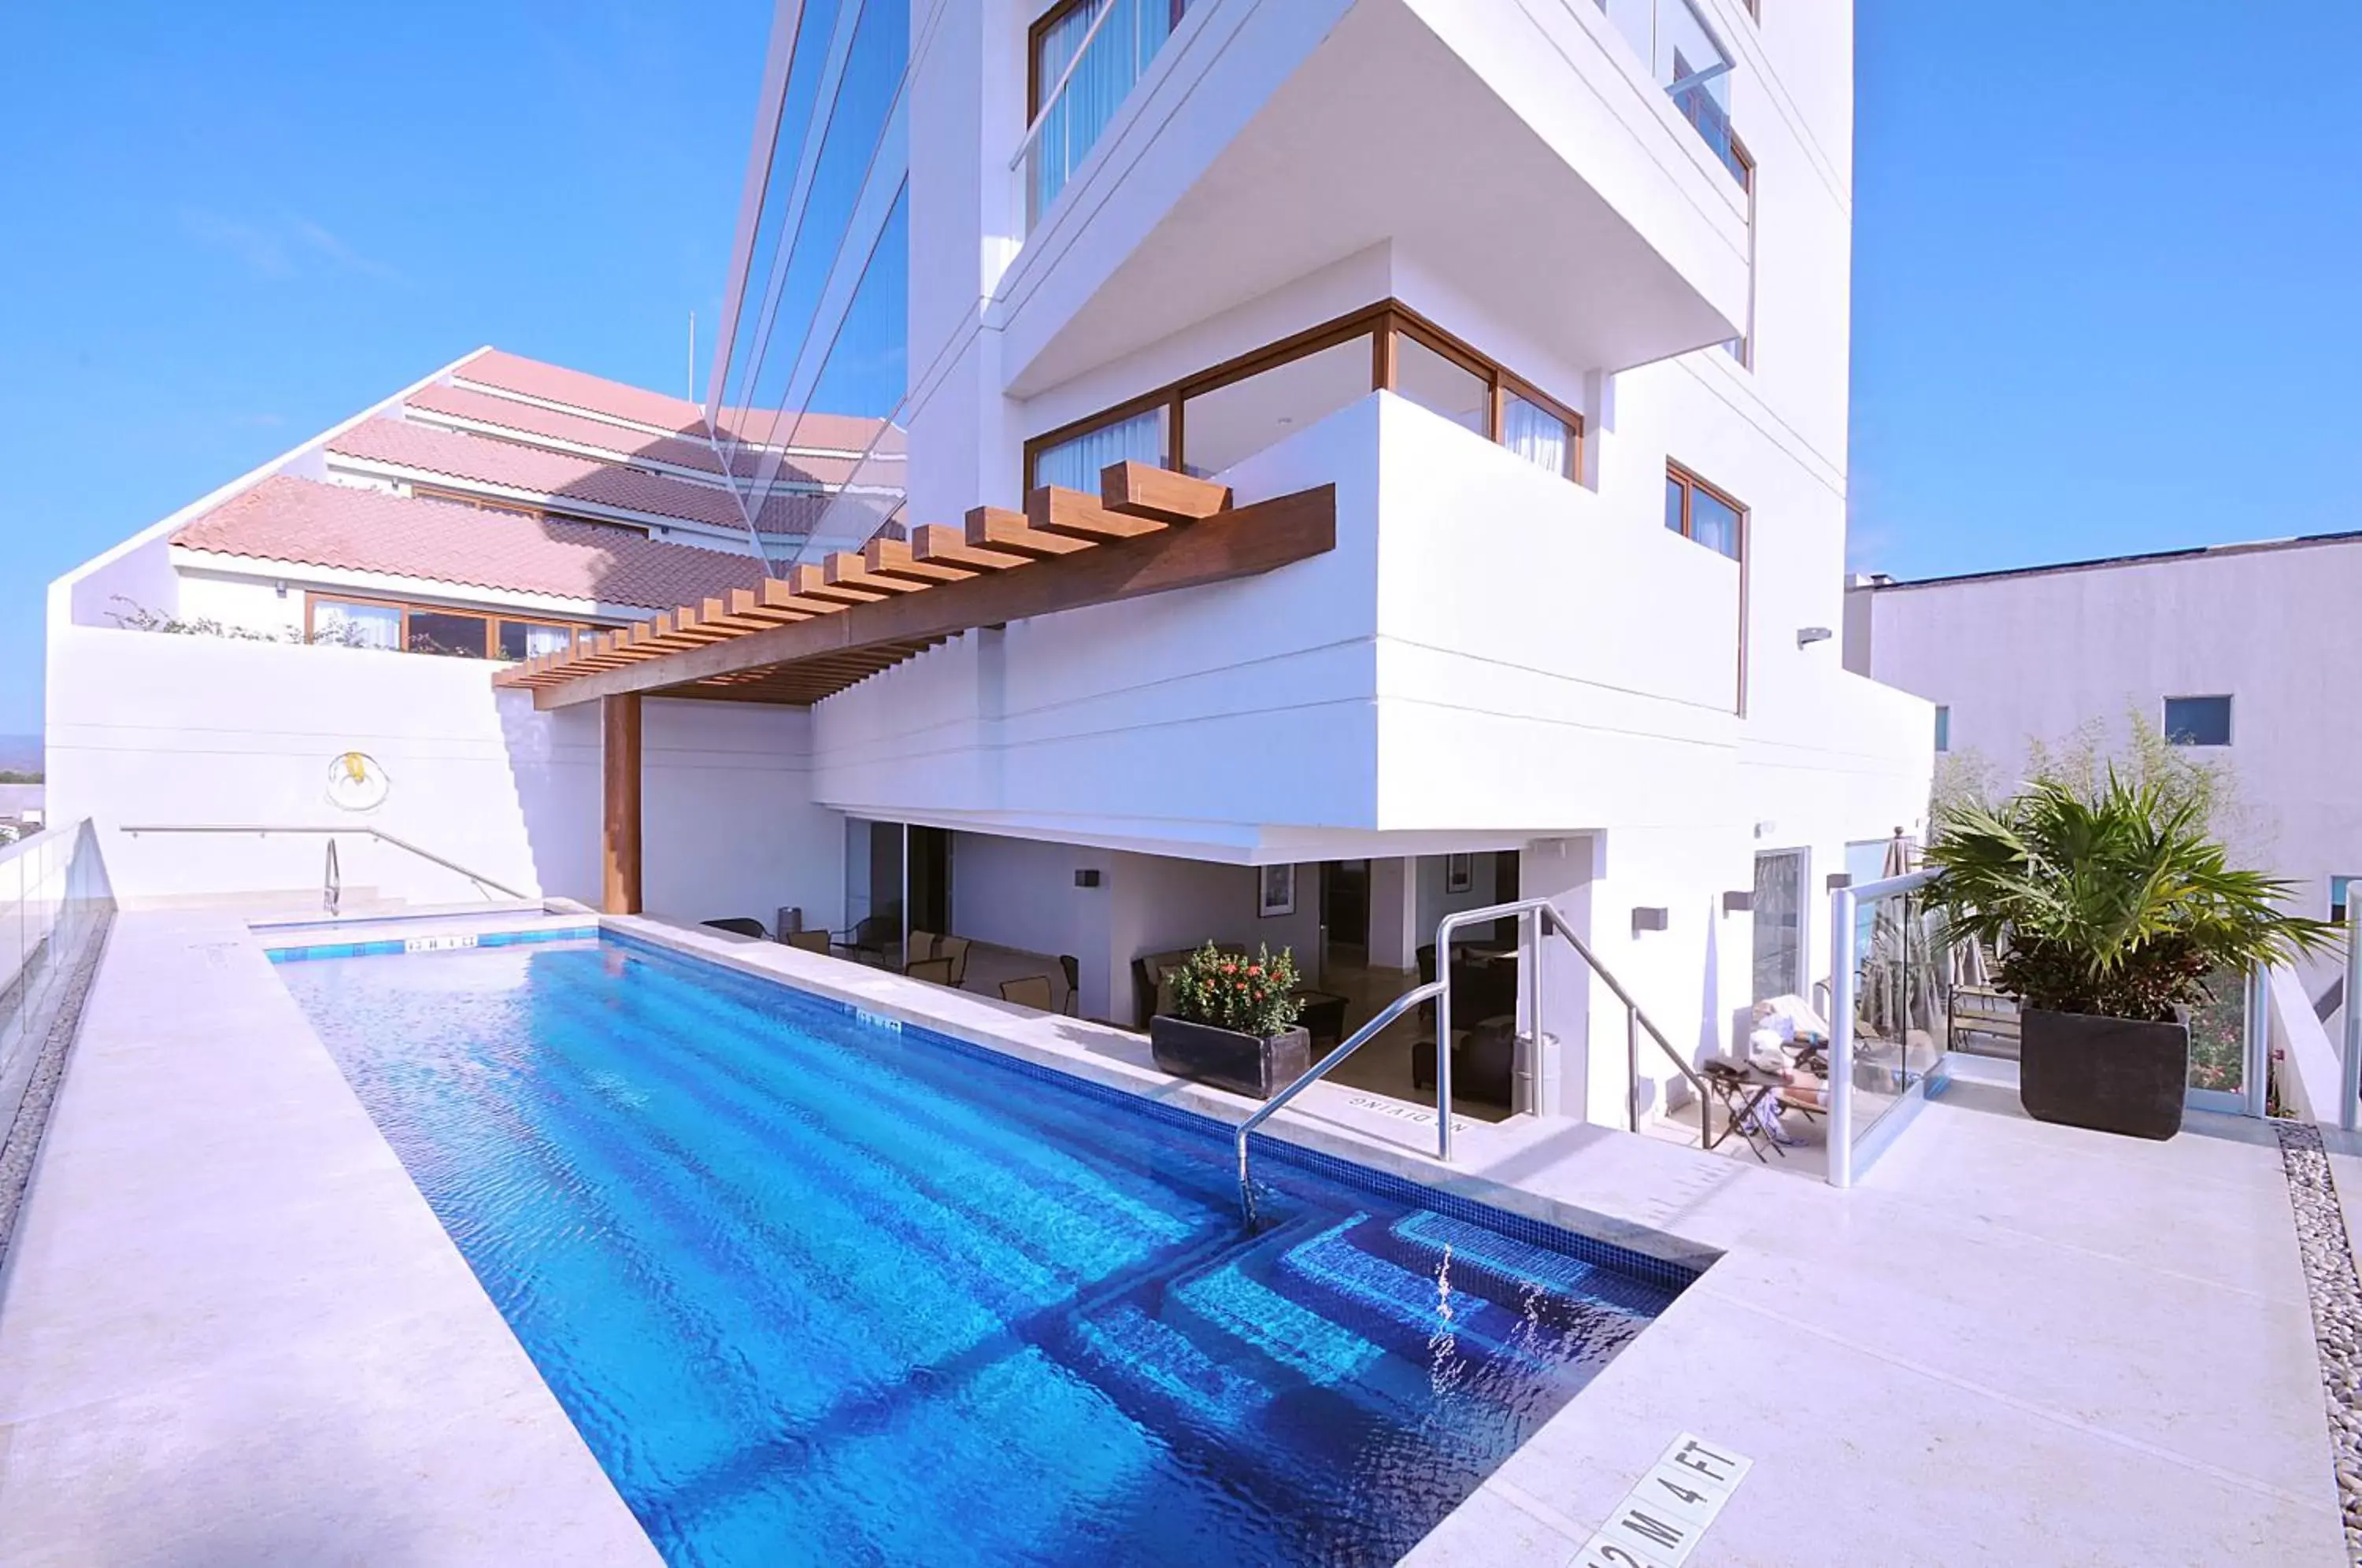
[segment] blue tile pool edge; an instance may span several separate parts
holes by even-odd
[[[598,938],[603,933],[596,925],[576,925],[558,929],[473,933],[440,937],[399,938],[286,946],[264,944],[265,958],[274,964],[321,959],[409,955],[466,950],[474,947],[490,947]]]
[[[1274,1160],[1393,1201],[1431,1209],[1626,1274],[1679,1295],[1722,1254],[1672,1235],[1605,1216],[1593,1216],[1546,1198],[1457,1172],[1443,1173],[1511,1198],[1566,1213],[1664,1249],[1663,1255],[1604,1238],[1571,1224],[1554,1221],[1271,1135],[1259,1133],[1250,1144],[1255,1160]],[[943,1049],[1059,1087],[1228,1144],[1235,1142],[1236,1123],[1016,1054],[1007,1044],[951,1035],[949,1021],[922,1021],[873,1010],[855,1002],[818,991],[767,970],[725,963],[713,955],[602,924],[601,941],[725,971],[789,993],[800,1000],[858,1021],[883,1024]]]

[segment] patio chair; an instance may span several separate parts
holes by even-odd
[[[729,917],[701,922],[702,926],[759,940],[767,940],[769,933],[758,920],[743,917]]]
[[[1061,955],[1058,960],[1066,987],[1066,999],[1064,1011],[1068,1015],[1078,1015],[1079,966],[1078,958],[1072,955]]]
[[[964,985],[971,940],[962,937],[944,935],[937,940],[933,956],[949,962],[951,967],[948,984],[956,987]]]
[[[942,939],[936,933],[914,928],[908,934],[903,955],[906,963],[942,956],[938,944]]]
[[[831,952],[831,935],[826,930],[807,930],[789,933],[786,944],[797,949],[826,955]]]
[[[900,927],[898,919],[883,916],[871,916],[862,920],[847,931],[834,935],[835,944],[846,948],[859,960],[884,964],[887,946],[900,936]]]
[[[1455,1098],[1462,1096],[1503,1107],[1513,1106],[1517,1040],[1514,1016],[1499,1016],[1480,1021],[1455,1041],[1452,1059]],[[1436,1043],[1430,1039],[1412,1043],[1412,1077],[1415,1089],[1429,1089],[1436,1087]]]
[[[930,957],[914,961],[905,966],[904,974],[909,977],[944,986],[952,985],[953,960],[943,957]]]
[[[1053,989],[1051,981],[1047,976],[1032,976],[1000,982],[999,988],[1002,999],[1046,1012],[1053,1010]]]

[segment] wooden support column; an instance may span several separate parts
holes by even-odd
[[[612,914],[638,914],[642,908],[642,701],[638,692],[611,694],[602,699],[603,799],[603,911]]]

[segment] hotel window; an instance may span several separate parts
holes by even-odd
[[[1032,24],[1030,41],[1027,116],[1027,227],[1029,231],[1089,153],[1181,19],[1190,0],[1063,0]]]
[[[1746,510],[1738,502],[1677,465],[1669,465],[1666,484],[1665,527],[1734,559],[1739,559],[1743,552]]]
[[[2329,919],[2334,922],[2343,922],[2346,919],[2349,901],[2354,886],[2362,880],[2362,876],[2332,876],[2329,879]]]
[[[367,648],[397,649],[404,646],[402,606],[366,602],[328,600],[315,597],[310,601],[311,640]]]
[[[574,624],[484,614],[429,606],[312,594],[307,596],[308,639],[314,643],[511,661],[572,651],[579,628]]]
[[[1935,750],[1939,753],[1948,752],[1950,748],[1950,711],[1948,705],[1939,705],[1935,707]]]
[[[1025,483],[1096,491],[1101,469],[1128,458],[1201,477],[1215,475],[1378,390],[1387,390],[1568,480],[1580,480],[1582,427],[1580,416],[1440,329],[1390,302],[1331,322],[1026,443]]]
[[[2232,745],[2232,697],[2225,695],[2166,698],[2163,704],[2163,729],[2168,744],[2189,746],[2219,747]]]

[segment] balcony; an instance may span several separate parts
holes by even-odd
[[[1383,295],[1517,303],[1511,327],[1535,359],[1571,371],[1619,370],[1725,341],[1743,333],[1749,291],[1747,194],[1698,149],[1697,123],[1653,83],[1595,0],[1448,6],[1434,0],[1196,0],[1120,105],[1038,126],[1024,214],[1033,225],[995,289],[1006,391],[1028,398],[1216,316],[1346,264],[1384,273],[1345,305]],[[1094,47],[1137,60],[1120,27],[1127,0],[1112,0]]]
[[[1025,230],[1029,235],[1099,139],[1187,11],[1191,0],[1075,0],[1054,9],[1032,28],[1029,41],[1029,126],[1012,169],[1021,182]]]
[[[1689,0],[1598,0],[1603,11],[1621,32],[1682,115],[1742,188],[1750,182],[1752,166],[1731,129],[1728,94],[1733,58]]]

